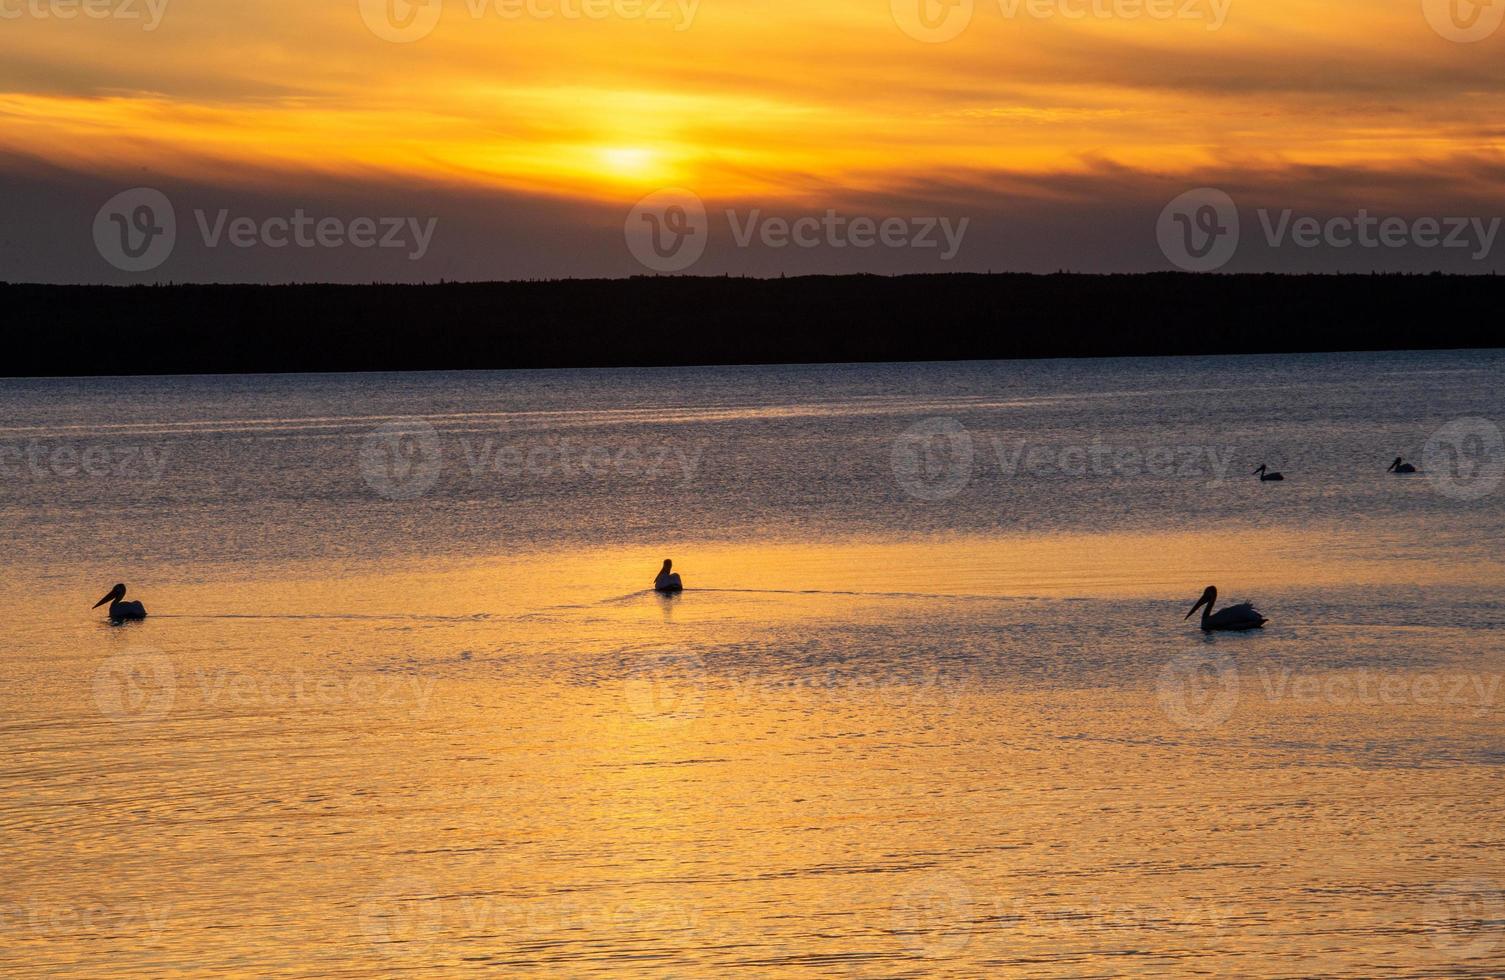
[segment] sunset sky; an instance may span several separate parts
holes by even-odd
[[[710,251],[694,272],[1030,270],[1131,271],[1173,267],[1156,246],[1155,221],[1165,203],[1189,188],[1216,186],[1237,200],[1248,238],[1260,207],[1314,215],[1493,216],[1505,214],[1505,125],[1498,120],[1505,73],[1505,3],[1473,9],[1469,0],[1058,0],[922,0],[826,0],[468,0],[233,3],[228,0],[90,0],[126,16],[60,18],[62,0],[0,0],[0,189],[9,201],[0,248],[0,279],[142,281],[99,261],[88,232],[96,210],[117,191],[144,185],[166,191],[195,239],[194,208],[262,218],[303,208],[312,214],[438,217],[433,250],[421,263],[386,255],[180,249],[155,278],[254,279],[501,277],[642,273],[622,242],[622,221],[639,198],[667,186],[689,189],[711,212]],[[721,216],[727,208],[782,214],[969,217],[968,240],[952,262],[932,251],[736,248]],[[1467,250],[1271,248],[1255,240],[1228,269],[1425,268],[1500,272],[1498,254],[1480,262]]]

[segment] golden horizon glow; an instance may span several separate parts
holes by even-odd
[[[660,186],[688,186],[705,198],[757,198],[773,203],[827,201],[833,193],[967,199],[979,188],[1046,200],[1083,191],[1007,184],[1010,177],[1236,174],[1253,183],[1292,179],[1324,184],[1326,170],[1371,173],[1402,181],[1480,163],[1486,173],[1469,192],[1500,201],[1505,132],[1493,120],[1489,94],[1505,82],[1505,31],[1476,45],[1452,43],[1431,28],[1413,0],[1337,0],[1319,10],[1292,0],[1201,0],[1196,19],[1004,15],[1015,5],[983,3],[955,39],[930,45],[906,36],[886,2],[844,0],[815,9],[793,3],[665,6],[665,18],[501,17],[484,5],[446,4],[430,35],[394,44],[368,28],[355,4],[250,10],[221,1],[180,9],[169,4],[154,31],[124,21],[25,17],[7,21],[0,78],[0,153],[96,175],[149,172],[225,184],[296,186],[299,180],[393,181],[626,202]]]

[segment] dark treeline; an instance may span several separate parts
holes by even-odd
[[[0,285],[7,332],[1,376],[397,370],[921,360],[1484,347],[1497,347],[1505,278],[1490,276],[1062,275],[955,275],[855,276],[764,279],[675,277],[422,285],[181,285],[136,287]]]

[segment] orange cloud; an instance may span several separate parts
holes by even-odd
[[[207,182],[292,185],[317,178],[375,179],[569,196],[589,201],[630,201],[656,186],[685,185],[706,195],[799,203],[929,184],[964,187],[977,175],[1085,175],[1116,166],[1155,175],[1322,173],[1324,168],[1420,172],[1434,161],[1505,153],[1505,130],[1494,121],[1493,95],[1505,87],[1505,30],[1475,45],[1451,42],[1430,25],[1414,0],[1097,0],[979,0],[954,39],[930,44],[906,34],[902,4],[932,0],[531,0],[389,0],[318,5],[167,1],[156,29],[125,19],[10,17],[0,38],[0,150],[93,174],[155,172]],[[433,23],[409,44],[387,40],[368,20],[388,9]],[[51,0],[0,0],[10,12]]]

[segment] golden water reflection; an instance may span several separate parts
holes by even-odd
[[[581,975],[937,976],[1221,973],[1247,975],[1485,972],[1505,951],[1493,905],[1505,824],[1498,812],[1503,653],[1485,595],[1501,581],[1498,565],[1445,565],[1339,533],[1227,535],[1205,533],[744,544],[680,542],[656,552],[555,553],[401,565],[337,576],[312,565],[141,584],[151,620],[108,630],[70,600],[99,593],[76,582],[27,606],[8,654],[0,815],[10,887],[0,921],[0,960],[9,975],[428,975],[490,969]],[[1206,638],[1179,617],[1207,581],[1257,597],[1273,621],[1262,636]],[[673,600],[644,591],[662,557],[674,557],[691,591]],[[1479,613],[1431,616],[1427,595],[1445,593]],[[1392,681],[1393,698],[1361,694],[1365,675]],[[1201,675],[1174,672],[1185,657],[1204,658]],[[1458,678],[1482,682],[1449,699]]]

